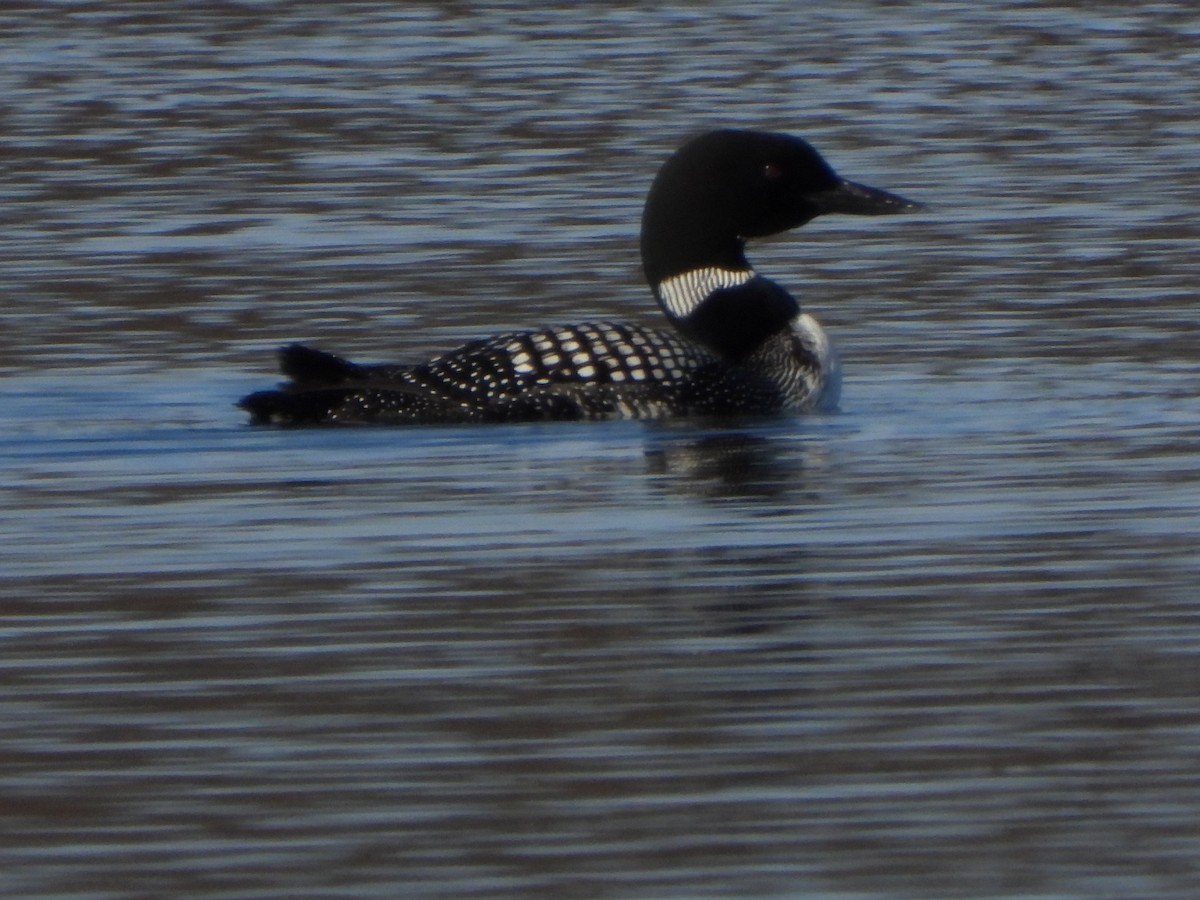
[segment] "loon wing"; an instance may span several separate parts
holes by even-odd
[[[623,323],[596,322],[531,331],[509,332],[469,343],[419,365],[361,365],[297,343],[280,350],[281,369],[290,380],[278,389],[251,394],[239,402],[255,423],[292,425],[358,423],[410,424],[663,417],[684,414],[726,414],[744,409],[746,397],[757,398],[768,408],[778,392],[744,369],[724,363],[703,347],[674,333]]]

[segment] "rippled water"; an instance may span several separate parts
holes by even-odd
[[[1191,4],[855,4],[825,11],[787,3],[535,7],[244,2],[219,4],[33,3],[0,12],[0,462],[5,476],[0,521],[0,883],[6,896],[808,896],[1190,897],[1200,879],[1200,481],[1197,295],[1200,15]],[[841,413],[715,426],[632,423],[294,431],[246,428],[233,400],[274,380],[272,347],[301,338],[365,360],[409,359],[505,328],[605,317],[656,320],[634,251],[641,198],[660,160],[689,134],[732,123],[806,135],[848,176],[929,202],[929,214],[880,220],[830,219],[752,249],[757,268],[796,290],[840,342],[848,371]]]

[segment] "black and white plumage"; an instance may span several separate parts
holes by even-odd
[[[593,322],[533,331],[505,333],[470,343],[419,365],[357,365],[300,344],[281,350],[281,369],[291,380],[289,389],[250,395],[241,402],[257,422],[287,424],[394,423],[460,423],[567,419],[660,418],[682,415],[728,415],[753,409],[767,413],[784,407],[786,400],[780,386],[747,367],[729,365],[716,354],[673,332],[625,323]]]
[[[281,350],[281,368],[290,381],[278,389],[250,394],[239,403],[256,422],[289,425],[363,423],[409,424],[754,414],[827,408],[837,404],[840,381],[838,360],[823,329],[784,288],[754,272],[744,255],[745,239],[794,228],[825,212],[880,214],[919,208],[904,198],[842,180],[806,142],[786,135],[728,130],[708,133],[684,146],[664,164],[650,190],[643,217],[641,245],[645,275],[672,329],[603,321],[502,334],[469,343],[422,363],[411,365],[358,365],[298,344]]]

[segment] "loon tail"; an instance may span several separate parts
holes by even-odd
[[[362,379],[364,374],[361,367],[333,354],[298,343],[294,343],[281,348],[278,353],[281,372],[296,386],[300,387],[337,385],[350,381]]]
[[[277,389],[255,392],[238,401],[237,406],[249,412],[253,424],[315,424],[330,421],[333,412],[343,406],[347,399],[359,389],[349,386],[363,380],[365,374],[359,366],[333,354],[297,343],[282,347],[278,352],[280,371],[289,380]]]
[[[399,365],[358,365],[333,354],[295,343],[279,349],[280,369],[288,380],[275,389],[255,392],[244,397],[235,404],[250,414],[252,424],[299,425],[393,422],[402,423],[462,419],[467,416],[450,401],[411,382],[412,367]]]
[[[332,417],[335,411],[344,405],[353,393],[348,387],[297,391],[279,390],[268,390],[256,392],[243,397],[236,405],[250,414],[252,424],[311,425],[335,421]]]

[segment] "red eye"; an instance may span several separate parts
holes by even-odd
[[[767,163],[762,166],[762,175],[769,180],[775,180],[782,176],[783,172],[781,167],[773,163]]]

